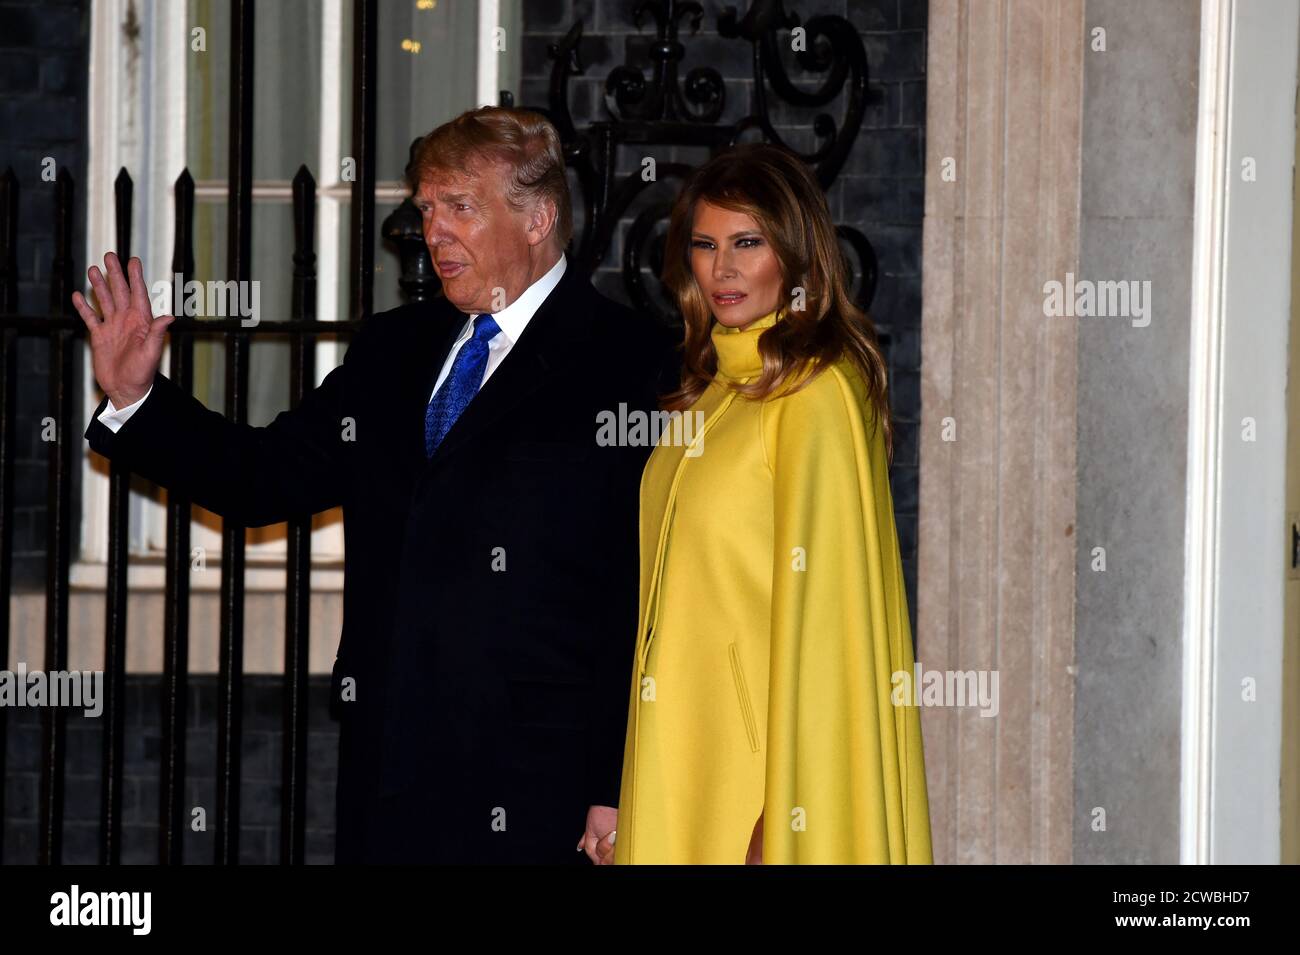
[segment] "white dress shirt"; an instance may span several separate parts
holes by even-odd
[[[500,331],[489,341],[489,353],[483,379],[484,383],[500,365],[522,334],[526,326],[543,302],[559,282],[567,267],[566,255],[562,254],[558,261],[515,300],[500,311],[493,314]],[[121,409],[116,409],[109,398],[105,411],[97,418],[114,434],[147,399],[152,390],[152,385],[144,397]],[[447,377],[456,356],[465,343],[472,337],[475,317],[480,313],[474,313],[469,316],[447,356],[430,396],[430,400]]]

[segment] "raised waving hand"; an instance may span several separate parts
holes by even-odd
[[[72,302],[89,331],[94,375],[100,386],[116,408],[122,408],[135,402],[148,393],[161,362],[166,329],[175,319],[170,314],[153,317],[140,258],[130,258],[128,265],[129,279],[115,253],[109,252],[104,259],[106,276],[94,265],[86,272],[98,302],[98,309],[79,291],[73,293]]]

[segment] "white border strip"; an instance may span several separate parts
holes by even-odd
[[[122,13],[120,0],[103,0],[90,7],[90,28],[87,111],[87,182],[82,184],[86,203],[85,261],[87,265],[99,263],[104,252],[115,244],[113,237],[114,206],[112,189],[101,186],[112,182],[121,163],[116,134],[123,100],[116,95],[116,77],[121,71],[116,40]],[[83,476],[80,550],[73,558],[103,562],[107,556],[107,524],[103,519],[92,520],[92,515],[106,515],[108,504],[108,478],[89,466],[90,447],[81,442],[79,460]],[[88,344],[83,374],[83,410],[80,420],[88,420],[98,402]],[[85,275],[74,275],[74,286],[89,292]],[[101,188],[89,188],[92,183],[100,184]]]
[[[500,0],[478,0],[478,43],[476,97],[477,105],[497,105],[499,98],[499,54],[493,48],[493,32],[500,24]],[[517,42],[515,38],[507,37],[507,43]]]
[[[320,148],[317,174],[318,196],[316,248],[318,275],[331,280],[317,282],[317,319],[337,321],[339,304],[339,283],[335,280],[340,273],[339,250],[340,198],[350,198],[352,183],[341,183],[342,92],[342,0],[325,0],[322,6]],[[339,361],[335,343],[321,341],[316,348],[316,382],[318,386]]]
[[[1231,73],[1231,31],[1234,0],[1202,0],[1197,145],[1194,210],[1188,426],[1180,805],[1180,862],[1208,864],[1211,844],[1211,781],[1213,765],[1213,669],[1218,593],[1218,528],[1216,503],[1219,495],[1220,417],[1223,353],[1226,178],[1228,174],[1227,127]]]

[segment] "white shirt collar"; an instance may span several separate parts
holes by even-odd
[[[559,259],[547,272],[521,293],[517,299],[493,315],[498,327],[512,345],[518,340],[528,322],[559,282],[567,267],[567,257],[562,253]],[[475,317],[480,313],[472,313],[470,317],[470,327]]]

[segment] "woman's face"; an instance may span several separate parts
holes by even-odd
[[[717,321],[725,326],[742,329],[777,308],[780,300],[782,279],[779,263],[770,245],[750,215],[718,207],[702,199],[695,207],[690,257],[693,274]]]

